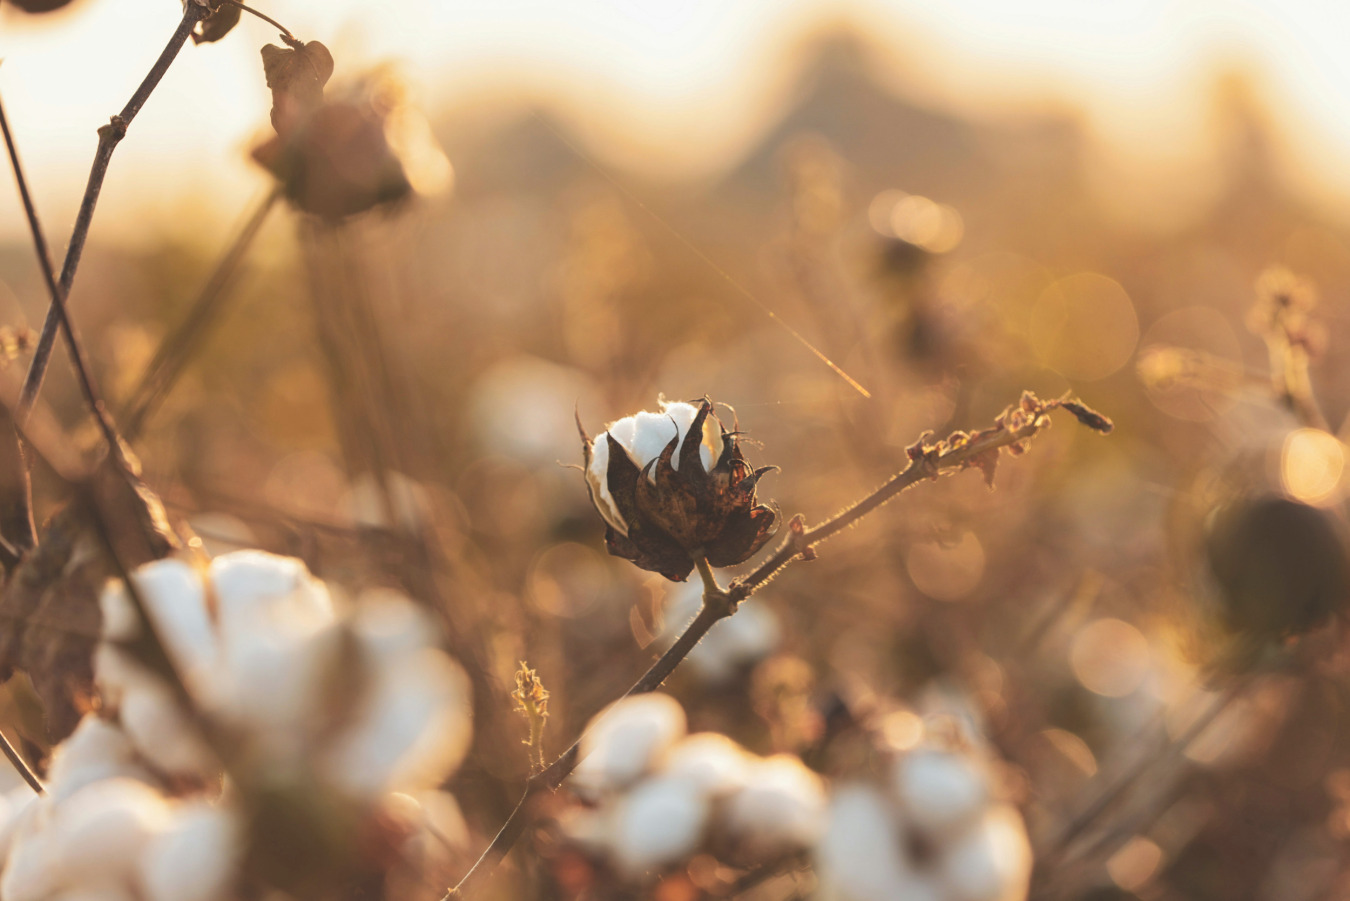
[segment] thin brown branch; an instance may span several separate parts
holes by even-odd
[[[27,373],[15,418],[19,425],[23,424],[41,388],[54,346],[58,327],[66,332],[68,343],[74,344],[75,338],[67,320],[64,302],[70,292],[86,241],[95,209],[113,152],[125,135],[129,126],[162,78],[197,24],[210,11],[195,0],[189,0],[180,23],[159,57],[122,111],[112,117],[109,124],[99,129],[99,142],[63,264],[58,288],[51,286],[52,299],[35,352]],[[45,268],[51,266],[44,251],[39,254]]]
[[[304,43],[299,41],[290,30],[272,18],[255,9],[235,0],[220,0],[226,4],[231,5],[264,21],[278,29],[284,41],[293,47],[300,46]]]
[[[1114,427],[1110,420],[1068,395],[1053,401],[1043,401],[1026,391],[1019,402],[1005,409],[991,428],[972,434],[957,432],[940,442],[932,443],[928,432],[907,450],[910,462],[906,469],[872,493],[834,517],[808,529],[799,515],[790,522],[790,534],[774,553],[752,573],[723,590],[702,555],[694,554],[704,585],[703,604],[698,614],[672,645],[622,697],[651,692],[660,686],[716,622],[735,613],[739,604],[795,559],[814,559],[814,545],[852,525],[917,482],[936,478],[943,472],[979,467],[991,479],[999,451],[1006,448],[1018,452],[1025,449],[1025,442],[1049,425],[1049,411],[1064,408],[1090,428],[1106,434]],[[485,882],[502,858],[512,849],[527,827],[529,801],[540,792],[556,790],[580,762],[580,737],[564,754],[527,781],[523,796],[483,854],[441,901],[467,897]]]
[[[122,420],[125,437],[130,441],[139,436],[148,418],[166,397],[223,312],[225,300],[243,259],[280,197],[280,190],[272,190],[250,215],[243,228],[221,258],[186,315],[176,328],[160,345],[141,380],[132,393]]]

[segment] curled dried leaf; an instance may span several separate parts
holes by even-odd
[[[231,31],[240,21],[242,11],[239,6],[219,0],[208,7],[209,11],[192,32],[191,37],[195,44],[210,43],[218,41]]]
[[[326,46],[318,41],[311,41],[296,47],[263,46],[261,52],[266,82],[273,95],[271,121],[278,134],[284,137],[301,124],[322,105],[324,88],[334,71],[334,60]]]

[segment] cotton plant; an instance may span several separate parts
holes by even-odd
[[[725,736],[714,733],[687,734],[684,711],[676,700],[661,693],[624,698],[597,715],[582,738],[582,757],[568,785],[582,802],[563,817],[564,834],[573,847],[612,870],[615,879],[634,890],[686,865],[696,854],[710,854],[731,866],[745,867],[770,864],[807,850],[818,838],[826,803],[824,781],[793,755],[759,757]]]
[[[344,611],[299,560],[242,550],[199,565],[171,558],[144,565],[130,576],[133,590],[113,582],[102,593],[103,639],[95,654],[95,676],[104,707],[86,715],[70,738],[55,749],[44,796],[10,794],[0,837],[0,898],[20,900],[59,897],[208,901],[237,897],[245,884],[285,883],[288,865],[309,884],[276,885],[300,896],[322,893],[304,870],[320,861],[277,860],[291,848],[329,853],[336,873],[355,866],[370,847],[416,845],[434,820],[454,823],[458,806],[437,788],[457,765],[467,747],[470,726],[466,677],[440,649],[422,611],[392,591],[369,592]],[[174,675],[147,663],[143,608]],[[295,842],[285,824],[323,837]]]
[[[884,901],[901,898],[923,901],[1025,901],[1032,864],[1031,848],[1022,816],[1015,807],[1000,798],[991,762],[980,750],[962,741],[926,739],[913,748],[892,754],[878,780],[841,780],[832,791],[825,827],[812,855],[819,884],[818,896],[825,901]]]

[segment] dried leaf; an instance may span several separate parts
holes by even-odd
[[[324,87],[333,74],[334,62],[332,55],[321,42],[311,41],[297,47],[264,46],[261,51],[266,83],[273,94],[271,121],[278,134],[285,137],[302,123],[322,104]]]

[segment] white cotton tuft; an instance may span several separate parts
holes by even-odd
[[[236,629],[252,630],[260,626],[260,621],[281,620],[308,624],[311,629],[334,620],[333,608],[326,586],[310,574],[303,561],[255,550],[243,550],[223,555],[211,561],[208,572],[215,603],[221,637],[228,642]]]
[[[177,669],[184,673],[208,667],[212,662],[215,644],[212,627],[207,614],[200,575],[193,566],[180,560],[169,558],[148,563],[138,568],[131,576],[156,632]],[[125,586],[118,585],[112,590],[125,593]],[[113,638],[132,637],[109,634]]]
[[[609,459],[609,435],[625,450],[639,470],[658,458],[672,439],[678,438],[672,461],[672,468],[679,470],[679,454],[687,433],[698,413],[698,406],[684,402],[667,402],[661,398],[661,412],[641,412],[614,422],[592,441],[592,456],[586,474],[598,510],[611,526],[626,535],[627,526],[614,504],[607,482]],[[721,456],[724,444],[718,423],[710,415],[704,424],[700,441],[700,458],[705,471],[711,470]],[[654,473],[649,473],[649,478],[654,479]]]
[[[46,785],[50,798],[59,801],[95,782],[121,776],[149,780],[150,776],[138,762],[135,749],[125,733],[114,725],[93,714],[86,714],[71,735],[54,749]]]
[[[1021,817],[1012,807],[1002,805],[992,809],[976,824],[946,849],[938,867],[951,901],[1020,901],[1026,897],[1032,865],[1032,853]]]
[[[630,878],[635,879],[652,870],[661,868],[686,858],[699,846],[711,811],[710,802],[697,785],[678,777],[660,776],[641,783],[622,800],[612,823],[611,849],[616,865]]]
[[[814,852],[821,896],[836,901],[889,901],[900,898],[909,898],[914,876],[908,861],[904,836],[893,812],[883,797],[871,787],[856,784],[839,787],[829,805],[827,826]]]
[[[57,893],[64,877],[64,873],[55,854],[54,837],[42,827],[50,814],[51,801],[45,798],[35,807],[34,813],[15,835],[0,880],[0,896],[7,901],[46,901]]]
[[[709,797],[723,796],[745,786],[749,777],[751,758],[739,745],[723,734],[707,732],[686,737],[669,749],[661,768],[662,776],[683,779]]]
[[[214,805],[193,801],[176,808],[166,829],[151,840],[138,861],[139,878],[147,901],[224,901],[230,896],[243,850],[239,824],[231,813]]]
[[[892,771],[893,787],[911,822],[924,832],[935,837],[951,835],[974,821],[984,809],[990,798],[986,775],[971,756],[937,749],[921,749],[897,758]]]
[[[156,768],[168,774],[188,776],[205,776],[217,769],[215,757],[181,708],[173,692],[162,683],[148,676],[125,689],[118,705],[118,716],[123,729],[139,753]]]
[[[591,797],[626,787],[651,769],[660,755],[684,734],[686,726],[684,712],[680,704],[667,695],[653,693],[633,696],[616,701],[592,719],[581,739],[580,760],[570,779],[570,786],[581,795]]]
[[[39,807],[39,796],[25,783],[0,797],[0,806],[3,806],[3,816],[0,820],[0,861],[7,859],[15,836],[24,830],[26,824],[36,812]]]
[[[162,796],[154,789],[142,782],[126,778],[115,778],[93,783],[55,805],[49,829],[53,855],[67,884],[99,886],[106,882],[131,878],[140,854],[151,838],[168,824],[169,810]]]
[[[727,829],[746,855],[756,858],[765,859],[810,847],[820,835],[826,803],[822,780],[796,757],[782,754],[754,761],[748,772],[745,786],[727,798],[725,812]]]
[[[339,787],[352,796],[369,796],[391,789],[414,790],[436,786],[453,770],[467,749],[470,733],[470,711],[468,679],[458,665],[437,649],[425,648],[380,665],[373,674],[374,685],[367,688],[365,700],[352,725],[338,738],[324,759],[324,773]]]

